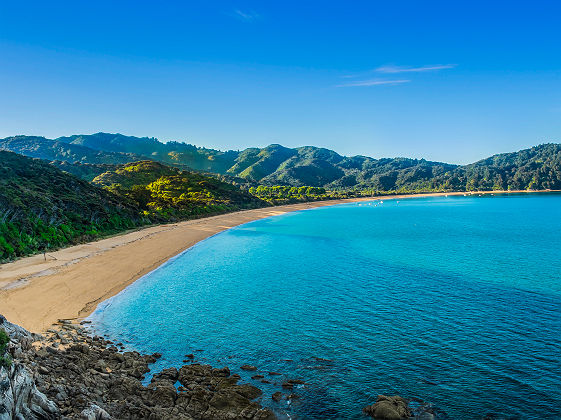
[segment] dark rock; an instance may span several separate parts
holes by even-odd
[[[291,379],[287,381],[288,383],[296,385],[305,384],[306,384],[306,382],[302,380],[298,379]]]
[[[246,364],[241,366],[241,369],[247,371],[256,371],[257,369],[257,367],[250,365]]]
[[[177,391],[174,385],[166,381],[158,381],[150,384],[148,388],[152,389],[151,398],[151,402],[158,406],[165,407],[173,407],[177,398]]]
[[[166,380],[171,382],[174,384],[177,380],[179,376],[179,372],[176,368],[172,367],[173,368],[164,369],[159,373],[154,375],[153,379],[152,377],[152,382],[163,380]]]
[[[281,401],[284,395],[282,392],[278,391],[274,393],[273,393],[271,398],[272,398],[273,401],[277,402]]]
[[[237,385],[235,389],[236,392],[251,400],[252,400],[258,397],[262,394],[262,391],[258,388],[252,385],[248,384],[244,384],[240,385]]]
[[[81,413],[81,420],[111,420],[111,416],[104,410],[95,404],[91,404],[88,408],[84,409]]]
[[[411,412],[408,405],[408,401],[399,396],[389,396],[379,395],[376,402],[373,405],[365,407],[363,410],[364,413],[376,419],[383,420],[398,420],[410,418]]]

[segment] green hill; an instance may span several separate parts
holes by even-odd
[[[96,177],[103,173],[116,169],[120,165],[116,164],[98,164],[74,162],[62,161],[56,160],[49,163],[65,172],[66,172],[86,181],[90,182]]]
[[[153,161],[142,161],[121,165],[98,165],[51,163],[26,157],[10,152],[0,151],[0,262],[42,251],[97,238],[150,223],[173,221],[243,209],[267,206],[267,202],[242,190],[237,186],[203,174],[185,171]],[[75,171],[78,167],[90,175],[102,169],[106,171],[94,177],[92,184],[58,168],[61,167]]]
[[[174,142],[163,143],[154,138],[126,136],[119,134],[97,133],[90,135],[75,135],[56,139],[57,142],[76,147],[86,147],[93,150],[112,153],[134,154],[135,158],[128,161],[139,161],[141,157],[173,165],[186,166],[195,170],[223,174],[232,166],[237,155],[235,151],[223,152],[216,150],[197,147],[186,143]]]
[[[117,153],[109,151],[101,151],[79,145],[69,144],[56,140],[47,139],[43,137],[31,136],[14,136],[0,140],[0,150],[10,151],[30,157],[52,161],[59,160],[57,161],[77,162],[95,164],[120,164],[140,160],[142,156],[132,153]]]
[[[141,161],[124,165],[113,170],[104,173],[93,179],[92,183],[108,189],[116,195],[135,202],[145,215],[155,220],[176,220],[204,215],[265,206],[267,203],[234,185],[210,176],[166,166],[158,162],[150,161]]]
[[[457,187],[469,190],[479,189],[484,190],[501,189],[522,190],[531,189],[535,190],[556,189],[561,189],[561,144],[550,143],[537,146],[517,152],[500,154],[457,169],[445,182],[450,183],[451,187]]]
[[[148,222],[140,213],[134,203],[124,201],[110,192],[70,175],[43,161],[22,156],[10,152],[0,151],[0,262],[48,249],[56,248],[139,226]]]
[[[546,144],[517,152],[497,155],[469,165],[460,166],[451,164],[406,158],[388,158],[376,159],[364,156],[344,157],[331,150],[309,146],[291,149],[278,145],[271,145],[264,148],[251,148],[241,151],[220,151],[178,142],[163,143],[154,138],[125,136],[120,134],[97,133],[92,135],[77,135],[50,140],[40,137],[18,136],[0,140],[0,149],[8,150],[43,159],[71,162],[67,170],[89,180],[101,173],[103,164],[119,164],[148,159],[185,169],[207,172],[231,177],[230,182],[256,187],[260,185],[270,186],[319,187],[329,190],[365,190],[379,193],[388,192],[400,192],[486,190],[501,187],[505,189],[532,189],[559,188],[559,154],[560,144]],[[83,164],[98,165],[82,167]]]

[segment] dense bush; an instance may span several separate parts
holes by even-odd
[[[327,191],[325,188],[319,187],[303,186],[299,187],[281,186],[270,186],[258,185],[260,186],[248,188],[249,193],[272,204],[280,204],[333,199],[347,198],[355,196],[357,195],[350,191],[342,192]]]
[[[139,209],[133,202],[125,201],[111,193],[65,173],[43,161],[27,158],[13,153],[0,151],[0,262],[31,254],[61,247],[136,227],[148,223],[149,219],[141,215]]]
[[[124,199],[136,203],[145,215],[159,221],[177,220],[243,209],[261,207],[268,204],[258,198],[242,190],[237,186],[224,182],[214,177],[194,172],[184,171],[151,161],[142,161],[125,165],[113,171],[109,171],[95,178],[92,183],[106,188],[114,194]]]

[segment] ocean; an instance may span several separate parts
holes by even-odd
[[[523,194],[519,195],[458,196],[387,200],[346,204],[294,212],[241,225],[204,240],[147,275],[99,306],[90,319],[95,332],[126,344],[128,349],[164,354],[152,370],[182,365],[186,354],[194,353],[198,362],[227,367],[264,391],[262,402],[276,411],[280,418],[341,419],[363,418],[362,407],[375,402],[377,394],[396,394],[429,402],[447,419],[479,419],[488,414],[497,419],[561,419],[561,194]],[[303,379],[307,384],[294,387],[297,399],[275,403],[270,397],[285,379]],[[273,384],[264,384],[249,377],[260,372]],[[258,372],[245,372],[239,368],[244,364],[256,365]],[[279,372],[283,376],[268,376],[269,371]]]

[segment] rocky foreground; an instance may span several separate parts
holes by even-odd
[[[124,350],[121,344],[116,345],[102,337],[90,336],[82,326],[63,320],[57,328],[49,330],[46,336],[37,335],[9,322],[0,314],[0,420],[71,419],[96,420],[123,419],[149,419],[206,420],[239,419],[272,420],[277,418],[270,409],[262,407],[256,400],[262,395],[261,389],[249,384],[238,384],[241,376],[231,373],[227,367],[219,369],[196,363],[185,365],[179,369],[168,368],[155,375],[147,387],[142,384],[145,374],[149,372],[149,366],[159,358],[159,354],[145,355]],[[448,417],[434,410],[430,405],[419,405],[413,409],[409,401],[399,397],[378,396],[377,402],[363,409],[364,415],[383,420],[413,419],[418,420],[444,420]],[[272,395],[272,401],[297,398],[295,394],[277,392]],[[283,389],[291,391],[294,385],[306,383],[300,380],[289,380],[282,383]],[[245,364],[241,369],[249,371],[257,369]],[[8,334],[3,345],[1,336],[4,330]]]
[[[248,419],[263,420],[276,418],[272,411],[253,401],[261,395],[261,389],[249,384],[238,384],[240,376],[230,373],[228,368],[217,369],[207,365],[192,364],[176,369],[167,369],[156,375],[148,386],[143,386],[141,380],[159,355],[142,355],[136,352],[121,352],[116,346],[100,337],[89,337],[79,325],[63,322],[60,331],[53,330],[51,339],[33,334],[9,322],[0,315],[0,329],[5,330],[10,338],[7,348],[7,360],[0,368],[0,420],[23,419],[85,419],[89,420],[122,419]],[[176,388],[177,381],[182,385]]]

